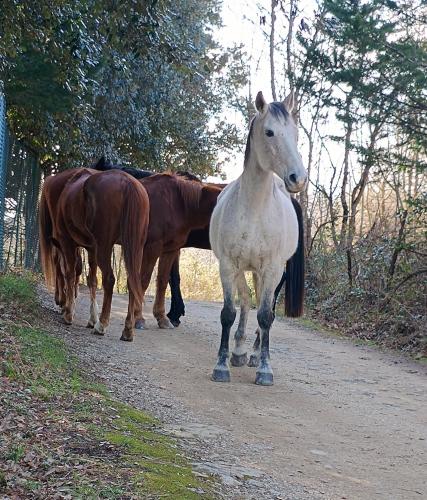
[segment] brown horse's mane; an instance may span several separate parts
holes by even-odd
[[[178,188],[184,204],[186,210],[197,210],[199,207],[203,186],[203,184],[199,181],[190,180],[184,177],[177,175],[172,176],[176,179]]]
[[[193,211],[199,208],[202,192],[204,185],[200,180],[194,180],[182,175],[182,173],[168,172],[164,172],[148,177],[143,180],[143,184],[146,182],[151,182],[157,179],[166,178],[173,179],[175,182],[184,205],[184,209],[188,211]]]

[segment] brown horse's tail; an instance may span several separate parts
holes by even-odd
[[[45,187],[42,192],[39,208],[39,235],[40,257],[43,271],[48,288],[53,289],[55,282],[55,269],[54,254],[55,248],[53,242],[53,224],[46,198]]]
[[[141,268],[143,255],[143,251],[147,236],[149,211],[149,205],[148,196],[142,185],[135,180],[130,180],[126,179],[126,185],[123,194],[124,203],[122,209],[121,234],[121,240],[123,255],[128,277],[128,285],[134,296],[137,303],[141,304],[143,299],[143,294],[141,282]]]
[[[293,256],[287,261],[286,268],[285,304],[285,315],[289,317],[300,317],[303,313],[305,274],[305,260],[304,237],[304,230],[302,209],[297,199],[291,198],[297,216],[299,229],[297,250]]]

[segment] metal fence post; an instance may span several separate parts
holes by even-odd
[[[6,172],[7,174],[7,136],[6,113],[6,105],[4,96],[0,90],[0,270],[3,270],[4,258],[4,234],[5,200]]]

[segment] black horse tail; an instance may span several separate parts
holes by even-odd
[[[102,156],[92,168],[99,171],[104,171],[111,170],[113,167],[110,161],[105,158],[105,156]]]
[[[299,203],[295,198],[291,198],[297,216],[299,229],[298,238],[298,245],[295,254],[287,261],[286,268],[285,304],[285,315],[289,317],[299,317],[303,314],[303,310],[305,281],[305,260],[304,237],[304,230],[302,209]]]

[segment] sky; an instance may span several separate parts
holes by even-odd
[[[256,54],[257,64],[250,64],[251,77],[252,85],[256,95],[257,90],[262,90],[267,100],[271,100],[271,91],[269,78],[269,60],[268,45],[259,25],[259,13],[260,11],[258,2],[249,0],[224,0],[222,11],[223,26],[216,34],[217,39],[223,46],[230,46],[243,43],[245,50],[249,56]],[[224,166],[223,171],[226,175],[226,180],[231,181],[237,178],[241,173],[243,169],[243,151],[237,151],[231,162]],[[236,124],[240,127],[244,127],[244,123],[242,115],[234,110],[230,110],[226,120]],[[212,177],[208,180],[219,180],[219,177]],[[268,1],[264,0],[263,4],[267,5]],[[244,89],[246,96],[248,89]]]
[[[270,0],[224,0],[222,11],[223,27],[215,33],[217,40],[225,46],[230,46],[234,44],[243,44],[246,52],[250,59],[250,77],[253,97],[260,89],[268,102],[272,101],[271,85],[270,80],[269,49],[268,39],[264,34],[270,31],[269,19],[271,4]],[[235,180],[241,173],[243,168],[243,151],[236,151],[235,157],[223,168],[227,181]],[[314,0],[300,0],[299,5],[301,17],[309,17],[314,9]],[[243,117],[237,112],[231,109],[226,119],[244,128]],[[267,16],[265,27],[260,25],[260,15]],[[278,17],[276,28],[279,33],[281,19]],[[279,98],[285,98],[281,93],[281,89],[278,88]],[[248,95],[248,89],[243,89],[244,95]],[[218,177],[210,177],[209,180],[218,180]],[[276,61],[276,66],[280,67],[280,61]]]

